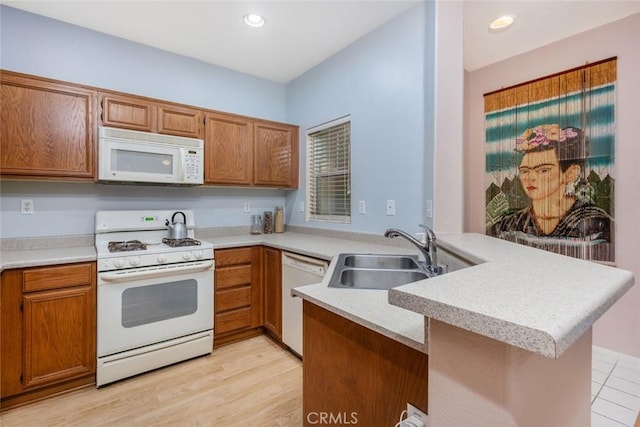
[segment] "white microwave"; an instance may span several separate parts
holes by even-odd
[[[99,127],[99,153],[98,180],[105,182],[154,183],[176,185],[196,185],[203,184],[204,154],[204,141],[200,139],[165,135],[121,129],[106,127]]]

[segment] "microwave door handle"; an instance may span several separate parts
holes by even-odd
[[[116,283],[159,277],[206,271],[213,268],[213,261],[208,260],[194,263],[184,264],[172,264],[165,266],[146,268],[139,270],[124,270],[100,273],[99,278],[105,282]]]

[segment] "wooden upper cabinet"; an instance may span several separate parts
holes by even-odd
[[[201,110],[169,104],[164,104],[140,97],[108,93],[100,93],[101,116],[101,125],[112,127],[123,128],[140,131],[196,138],[201,138],[203,131],[203,114]]]
[[[202,138],[203,128],[203,114],[200,110],[168,105],[159,104],[157,108],[158,121],[157,124],[157,132],[162,134],[198,138]]]
[[[247,118],[215,113],[207,113],[205,119],[205,183],[214,184],[233,184],[250,185],[253,181],[253,122]]]
[[[254,179],[255,184],[260,185],[295,188],[298,184],[298,130],[296,126],[274,124],[263,122],[256,122],[254,130],[255,134]]]
[[[152,102],[134,97],[114,95],[110,94],[101,94],[101,123],[105,126],[123,128],[148,132],[153,132],[156,120],[156,110],[155,106]]]
[[[82,179],[95,180],[95,136],[94,117],[96,105],[96,92],[86,88],[67,85],[45,79],[40,79],[4,71],[0,75],[1,90],[0,97],[0,174],[10,176],[20,176]]]
[[[268,186],[272,187],[297,188],[298,182],[298,126],[259,121],[244,117],[217,113],[207,113],[205,119],[205,183],[212,184]]]

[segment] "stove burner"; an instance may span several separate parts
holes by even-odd
[[[128,251],[147,250],[147,245],[138,240],[132,240],[130,241],[113,241],[108,243],[108,248],[109,252],[123,252]]]
[[[195,239],[189,238],[175,239],[167,238],[163,238],[162,242],[171,247],[195,246],[200,245],[201,245],[201,241]]]

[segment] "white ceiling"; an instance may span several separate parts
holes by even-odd
[[[266,1],[217,0],[199,1],[154,0],[120,1],[88,0],[0,0],[3,4],[106,33],[245,73],[284,83],[289,82],[364,35],[422,0],[294,0]],[[640,0],[601,0],[541,1],[519,0],[502,1],[466,0],[464,16],[465,21],[464,62],[466,70],[471,71],[603,24],[640,12]],[[488,31],[488,22],[501,14],[514,14],[517,22],[509,29],[495,34]],[[242,16],[248,12],[259,13],[266,17],[267,23],[263,28],[250,28],[243,23]]]

